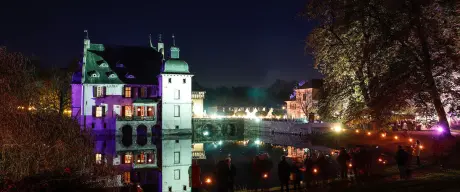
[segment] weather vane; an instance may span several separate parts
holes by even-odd
[[[173,44],[174,47],[175,45],[175,38],[174,34],[172,34]]]
[[[89,38],[88,30],[84,30],[84,33],[86,33],[86,39],[90,39]]]

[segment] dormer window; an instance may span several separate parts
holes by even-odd
[[[125,76],[126,78],[130,79],[134,79],[135,77],[135,76],[127,73]]]
[[[108,62],[107,64],[104,60],[100,60],[96,62],[99,66],[100,67],[108,67]]]
[[[91,77],[95,78],[99,77],[99,74],[95,71],[92,71],[88,72],[88,75]]]
[[[115,78],[118,76],[113,72],[108,72],[106,73],[109,78]]]

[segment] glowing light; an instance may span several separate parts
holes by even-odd
[[[315,167],[313,170],[313,174],[314,172],[316,174],[318,171]]]
[[[386,161],[384,161],[383,164],[386,164]]]
[[[208,131],[204,131],[203,134],[204,136],[208,136],[209,134],[209,132]]]
[[[370,136],[371,134],[371,132],[367,132],[367,135]]]
[[[256,139],[255,142],[256,145],[260,145],[261,143],[262,142],[258,139]]]
[[[442,127],[438,126],[436,130],[441,133],[445,131],[444,130]]]
[[[334,131],[338,133],[342,131],[342,128],[339,126],[335,126],[333,129]]]
[[[152,159],[149,159],[148,161],[149,163],[152,162]]]
[[[349,167],[352,167],[352,164],[350,162]]]
[[[257,122],[260,122],[260,118],[255,118],[253,119]]]
[[[398,136],[394,136],[394,139],[397,140],[398,140]]]
[[[268,178],[268,174],[265,173],[263,176],[263,178]]]
[[[211,184],[212,182],[213,181],[209,178],[208,178],[204,181],[208,184]]]
[[[377,160],[380,162],[384,161],[380,158]]]
[[[382,138],[386,137],[386,134],[382,133],[381,136]]]
[[[223,144],[223,141],[219,141],[218,144],[221,145]]]
[[[418,147],[421,149],[425,148],[421,145]]]
[[[357,129],[354,131],[357,133],[361,132]]]
[[[137,162],[139,163],[140,161],[138,158]]]
[[[411,142],[412,144],[413,140],[412,138],[411,138],[409,138],[409,142]]]

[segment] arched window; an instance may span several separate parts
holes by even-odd
[[[126,125],[122,127],[122,144],[126,147],[127,147],[131,146],[133,142],[132,139],[132,132],[133,130],[131,126],[130,125]]]
[[[137,141],[136,141],[138,145],[143,146],[147,144],[147,127],[144,125],[139,125],[137,128]]]

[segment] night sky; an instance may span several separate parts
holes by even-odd
[[[310,79],[320,76],[312,67],[313,59],[304,52],[305,40],[313,25],[296,15],[305,7],[306,0],[162,0],[122,0],[83,0],[55,1],[15,0],[3,2],[0,8],[0,18],[3,26],[0,30],[0,45],[6,45],[10,50],[22,52],[39,57],[44,65],[64,67],[69,64],[71,60],[80,56],[83,48],[84,29],[87,29],[92,43],[148,46],[148,33],[156,40],[157,34],[163,34],[163,40],[169,48],[173,32],[176,37],[176,43],[181,49],[181,58],[187,61],[198,82],[205,86],[235,86],[239,85],[264,86],[271,84],[277,79],[292,80]]]

